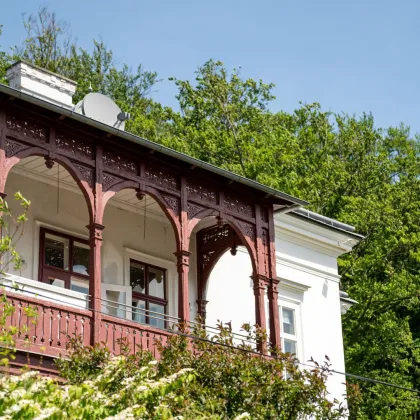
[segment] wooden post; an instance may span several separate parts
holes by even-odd
[[[6,151],[5,152],[6,142],[6,114],[4,108],[0,108],[0,192],[4,195],[3,200],[5,197],[5,183],[6,185],[5,173]]]
[[[189,299],[188,281],[189,275],[189,263],[191,252],[182,250],[175,253],[177,258],[178,280],[178,315],[180,322],[185,323],[190,322]]]
[[[180,224],[179,233],[180,241],[178,251],[174,253],[177,258],[178,284],[178,317],[181,323],[186,323],[190,321],[188,280],[189,276],[189,265],[191,252],[188,249],[188,222],[187,205],[188,201],[187,182],[185,176],[180,176],[180,213],[179,218]]]
[[[268,249],[269,267],[269,271],[270,279],[268,285],[269,317],[270,315],[270,338],[271,346],[274,348],[281,349],[280,326],[280,319],[278,301],[278,288],[279,280],[277,279],[276,266],[275,241],[274,214],[273,207],[272,205],[267,209],[268,213],[268,241],[267,245]]]
[[[91,224],[87,227],[89,230],[90,252],[90,284],[91,306],[93,313],[92,338],[92,345],[100,342],[100,330],[102,306],[101,295],[101,273],[102,263],[101,259],[102,237],[102,232],[105,227],[102,225],[103,211],[103,205],[102,201],[103,195],[102,189],[103,175],[103,165],[102,158],[103,150],[102,146],[97,146],[95,156],[95,173],[94,196],[94,202],[90,204],[92,208],[92,217]]]
[[[89,229],[90,255],[90,287],[89,289],[91,297],[91,303],[90,308],[93,312],[93,317],[92,340],[91,344],[99,343],[99,334],[101,319],[102,302],[101,299],[101,258],[102,232],[105,226],[95,223],[94,223],[86,227]]]
[[[251,277],[253,280],[253,287],[255,299],[255,317],[256,325],[262,329],[266,331],[266,320],[264,300],[265,295],[266,283],[266,278],[259,275],[255,275]],[[259,341],[257,345],[258,352],[267,353],[267,345],[266,341]]]
[[[206,307],[208,302],[209,301],[202,298],[198,298],[196,302],[197,302],[198,314],[200,316],[201,320],[202,323],[205,324],[206,318],[206,314],[207,312]]]
[[[279,281],[272,279],[268,287],[269,316],[270,320],[270,342],[273,349],[281,349],[280,334],[280,321],[278,299],[278,282]]]

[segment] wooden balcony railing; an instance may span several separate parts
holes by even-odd
[[[28,295],[29,291],[15,290],[10,285],[6,290],[6,298],[8,303],[13,309],[11,315],[7,317],[7,327],[12,326],[18,331],[15,337],[16,348],[20,353],[35,354],[52,358],[65,357],[67,353],[67,343],[71,337],[81,337],[83,344],[88,346],[93,344],[93,336],[94,322],[99,322],[99,342],[108,348],[115,355],[119,355],[122,351],[122,346],[128,346],[129,352],[133,354],[142,351],[150,351],[155,358],[159,359],[158,343],[165,345],[169,337],[178,331],[169,329],[162,329],[132,321],[127,319],[100,313],[95,318],[93,311],[58,302],[49,300],[40,296]],[[166,326],[176,326],[177,320],[170,316],[149,312],[148,318],[161,316],[160,321],[164,322]],[[234,339],[239,343],[247,341],[247,337],[243,335],[234,333]],[[207,332],[211,335],[217,333],[217,328],[206,326]],[[125,311],[137,311],[138,309],[126,307]],[[195,323],[191,322],[190,328],[192,329]],[[257,344],[248,341],[252,346]],[[4,309],[0,304],[0,311]]]
[[[12,326],[17,329],[17,333],[15,337],[17,350],[40,353],[48,356],[57,357],[61,355],[65,355],[66,347],[69,337],[82,336],[83,344],[88,345],[90,344],[92,321],[92,312],[88,310],[73,308],[33,297],[25,296],[9,291],[7,294],[7,301],[12,306],[13,310],[12,314],[7,318],[7,327]]]
[[[100,342],[103,342],[110,350],[113,354],[118,355],[121,351],[121,343],[126,343],[129,347],[130,353],[134,354],[139,351],[149,350],[155,358],[159,359],[159,354],[156,343],[160,342],[165,346],[167,339],[171,336],[171,332],[166,330],[162,330],[141,324],[135,322],[106,315],[101,315],[100,334]]]
[[[16,349],[20,351],[41,354],[51,357],[66,356],[66,346],[70,337],[81,336],[83,344],[87,346],[92,344],[92,336],[93,314],[91,310],[79,309],[40,299],[8,291],[6,293],[7,301],[13,309],[12,313],[7,319],[6,327],[13,326],[18,331],[15,337]],[[127,345],[132,354],[141,351],[150,351],[155,358],[160,358],[156,343],[161,342],[164,346],[172,331],[163,330],[146,325],[100,313],[99,342],[108,347],[112,354],[117,355],[121,353],[121,345]]]

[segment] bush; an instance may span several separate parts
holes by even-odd
[[[252,343],[266,338],[259,332],[246,328],[248,336],[242,344],[235,346],[231,332],[220,324],[217,336],[210,338],[202,328],[198,327],[189,335],[185,333],[174,334],[164,346],[158,343],[161,356],[159,361],[153,360],[150,352],[140,352],[130,356],[127,342],[119,340],[121,355],[114,357],[104,346],[83,347],[80,338],[69,339],[68,358],[56,361],[60,374],[66,381],[64,385],[52,378],[44,377],[34,371],[26,372],[19,376],[4,376],[0,378],[0,414],[2,419],[124,419],[128,418],[147,419],[323,419],[340,419],[346,416],[346,408],[334,401],[329,401],[325,382],[330,374],[328,362],[321,365],[314,362],[314,368],[310,371],[298,369],[295,359],[289,354],[278,353],[274,358],[255,353]]]

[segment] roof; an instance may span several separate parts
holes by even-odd
[[[308,210],[300,208],[292,211],[287,214],[293,217],[304,219],[309,222],[314,224],[321,225],[329,229],[333,230],[338,231],[354,238],[360,240],[364,239],[364,236],[356,233],[355,231],[355,227],[350,225]]]
[[[141,137],[135,135],[113,127],[90,118],[63,107],[10,87],[0,83],[0,92],[15,98],[28,102],[57,113],[70,119],[78,121],[106,132],[110,134],[136,144],[138,144],[171,157],[187,163],[195,167],[200,168],[223,177],[230,181],[237,182],[259,191],[265,194],[267,198],[276,198],[291,205],[306,206],[308,202],[269,187],[257,182],[223,169],[190,156]]]

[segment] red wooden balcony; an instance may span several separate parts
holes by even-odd
[[[92,310],[76,308],[51,301],[29,296],[16,292],[6,291],[7,301],[14,309],[12,315],[7,318],[7,327],[12,326],[17,328],[18,332],[16,336],[16,349],[23,352],[55,358],[66,355],[66,348],[69,338],[77,336],[82,338],[83,344],[87,346],[92,344],[94,322],[98,322],[100,342],[116,355],[120,354],[120,344],[121,340],[125,341],[133,354],[139,351],[150,351],[156,359],[159,355],[156,344],[159,340],[163,345],[171,334],[171,331],[155,328],[151,326],[111,316],[101,313],[94,318]],[[166,318],[166,323],[170,322]]]

